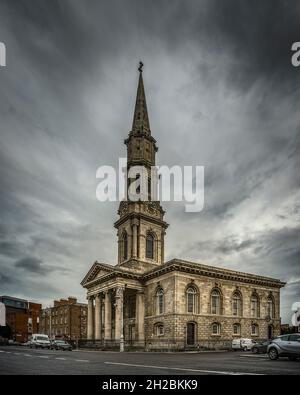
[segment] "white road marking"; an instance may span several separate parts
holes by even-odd
[[[6,352],[7,354],[11,354],[13,352],[7,351]]]
[[[48,356],[40,355],[42,356],[39,355],[36,357],[41,358],[47,359],[50,357]]]
[[[0,353],[5,353],[5,351],[1,350],[0,349]]]
[[[66,360],[66,358],[61,357],[57,357],[54,359],[59,360]]]
[[[210,374],[231,375],[262,375],[260,374],[254,373],[238,372],[222,371],[204,370],[200,369],[184,368],[170,367],[160,366],[146,365],[130,364],[126,363],[108,362],[104,362],[105,364],[118,365],[127,366],[138,367],[149,368],[160,369],[171,370],[186,371],[203,373]]]
[[[14,355],[20,355],[22,353],[14,352]]]
[[[32,357],[34,355],[28,354],[24,354],[24,356],[28,357]]]
[[[75,359],[75,361],[80,362],[89,362],[89,360],[79,359]]]
[[[253,358],[257,358],[268,359],[268,357],[269,356],[265,355],[249,354],[247,355],[239,355],[240,357]]]

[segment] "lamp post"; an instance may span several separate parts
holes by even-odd
[[[120,352],[124,352],[124,340],[123,325],[124,327],[123,306],[124,294],[125,286],[119,286],[116,291],[116,296],[119,300],[118,301],[118,305],[120,317]]]

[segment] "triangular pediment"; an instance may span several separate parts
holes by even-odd
[[[82,286],[84,286],[88,283],[98,278],[104,277],[116,269],[113,266],[101,263],[95,262],[84,278],[81,283]]]

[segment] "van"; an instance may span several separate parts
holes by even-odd
[[[241,339],[234,339],[232,342],[232,348],[234,351],[241,350],[246,351],[250,351],[256,342],[251,339],[243,338],[239,338]]]
[[[31,339],[30,342],[30,348],[46,348],[50,349],[51,345],[48,335],[40,334],[33,334]]]

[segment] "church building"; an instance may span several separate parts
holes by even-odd
[[[108,348],[156,350],[181,350],[229,347],[233,338],[269,339],[280,334],[280,290],[285,284],[277,279],[220,268],[174,258],[166,262],[164,256],[166,231],[168,226],[164,219],[164,211],[159,201],[132,201],[127,199],[121,202],[118,211],[119,218],[114,225],[117,230],[118,244],[118,262],[115,266],[96,261],[80,283],[87,290],[88,308],[87,340],[89,344],[102,349]],[[156,140],[151,134],[142,74],[142,67],[139,67],[139,79],[132,128],[125,142],[127,149],[127,170],[136,165],[144,166],[150,173],[151,166],[155,166],[155,157],[158,150]]]

